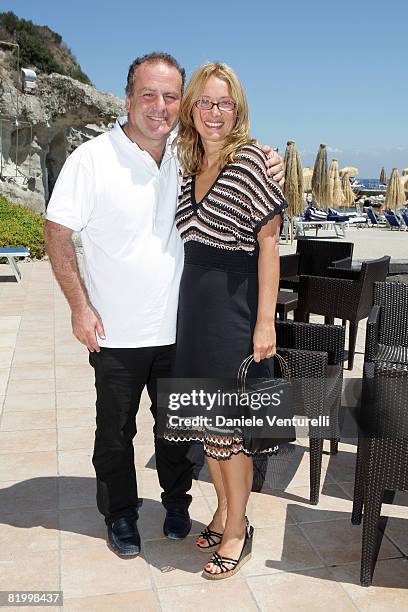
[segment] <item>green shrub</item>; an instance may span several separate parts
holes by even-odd
[[[45,255],[44,234],[44,218],[27,207],[10,203],[6,198],[0,195],[0,247],[29,247],[31,257],[40,258]]]
[[[51,50],[44,40],[34,34],[23,30],[18,33],[17,39],[21,49],[21,63],[23,66],[33,64],[40,70],[48,74],[52,72],[64,73],[64,69],[58,63],[53,56]]]
[[[70,72],[69,76],[74,79],[75,79],[85,84],[92,85],[92,83],[88,76],[78,67]]]
[[[39,70],[48,74],[54,72],[72,77],[84,83],[91,84],[90,79],[82,70],[71,50],[64,42],[60,34],[56,33],[47,26],[40,26],[35,24],[30,20],[18,18],[12,11],[0,12],[0,40],[11,42],[17,42],[20,46],[20,63],[21,67],[34,65]]]

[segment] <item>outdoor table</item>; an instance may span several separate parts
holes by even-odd
[[[278,293],[276,307],[276,314],[279,314],[279,320],[286,320],[288,313],[296,309],[298,304],[298,294],[294,292],[288,291],[279,291]]]

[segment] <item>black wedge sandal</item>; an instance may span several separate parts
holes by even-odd
[[[253,527],[248,525],[246,528],[246,534],[242,550],[239,559],[234,559],[222,556],[215,552],[212,556],[209,562],[219,567],[221,571],[216,573],[209,572],[204,567],[203,574],[208,580],[221,580],[232,576],[237,573],[242,566],[251,558],[253,535],[254,531]]]
[[[201,551],[206,552],[213,549],[220,544],[223,534],[212,530],[208,526],[197,536],[200,537],[206,541],[208,545],[199,545],[196,541],[196,547]]]

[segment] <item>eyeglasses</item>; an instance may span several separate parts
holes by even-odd
[[[194,102],[195,106],[201,110],[211,110],[215,105],[219,109],[217,110],[226,112],[228,111],[232,111],[236,108],[236,103],[231,99],[225,99],[218,102],[214,102],[208,98],[201,98]]]

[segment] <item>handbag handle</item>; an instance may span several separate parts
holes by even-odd
[[[237,385],[239,393],[245,393],[245,387],[247,374],[250,366],[254,360],[253,353],[244,359],[239,368],[237,375]],[[280,364],[283,375],[286,378],[290,381],[290,374],[289,367],[287,362],[282,356],[277,353],[275,353],[272,358],[275,357],[277,358]]]

